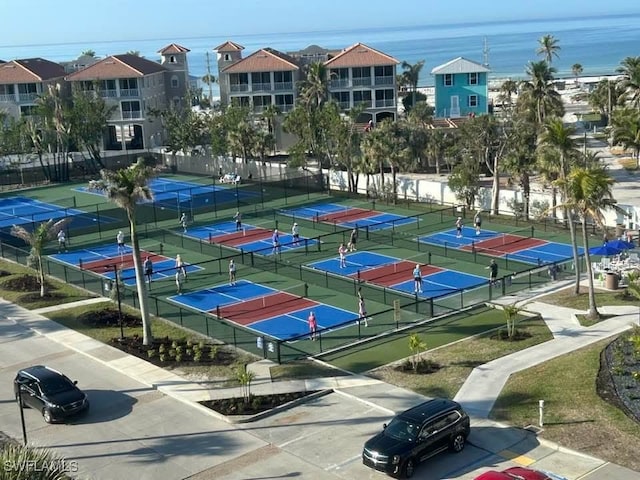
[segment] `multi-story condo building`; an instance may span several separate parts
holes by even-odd
[[[106,100],[108,104],[116,107],[108,121],[104,144],[105,150],[118,150],[141,149],[163,145],[163,123],[151,117],[149,111],[155,109],[163,110],[170,105],[177,105],[182,102],[189,86],[187,55],[188,49],[176,44],[172,44],[160,50],[161,62],[158,63],[133,54],[111,55],[67,76],[65,80],[75,88],[86,90],[94,90]]]
[[[0,110],[6,113],[9,118],[19,119],[21,117],[30,115],[35,107],[37,98],[48,90],[50,85],[58,89],[65,89],[64,79],[65,71],[61,65],[41,58],[31,58],[10,61],[0,64]]]
[[[375,123],[385,118],[395,118],[397,113],[396,74],[397,59],[361,43],[356,44],[339,52],[332,51],[313,45],[301,51],[285,53],[267,47],[243,58],[241,45],[228,41],[215,48],[218,54],[219,84],[222,105],[236,104],[249,107],[254,113],[259,114],[269,105],[276,105],[282,113],[289,111],[295,106],[300,83],[304,78],[306,66],[314,62],[323,62],[328,72],[327,80],[330,97],[337,102],[344,111],[359,105],[364,105],[365,109],[359,120],[365,122],[371,120]]]

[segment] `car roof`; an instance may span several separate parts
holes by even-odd
[[[549,476],[542,472],[522,467],[514,467],[501,471],[493,471],[495,470],[488,471],[475,478],[474,480],[550,480]]]
[[[416,423],[421,422],[427,419],[444,412],[457,409],[461,409],[461,407],[458,403],[448,399],[440,398],[433,399],[418,405],[402,413],[398,416],[404,419],[412,421]]]
[[[41,365],[35,365],[20,370],[19,374],[20,373],[24,374],[38,380],[42,380],[46,378],[65,376],[61,373],[49,367]]]

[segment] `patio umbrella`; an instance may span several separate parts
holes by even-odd
[[[621,250],[628,250],[633,249],[636,247],[633,243],[618,239],[608,241],[606,245],[611,247],[620,249]]]
[[[616,248],[612,246],[612,242],[608,242],[608,243],[595,247],[590,248],[588,252],[592,255],[610,256],[619,254],[622,250],[620,248]]]

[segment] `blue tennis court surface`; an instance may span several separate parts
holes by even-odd
[[[562,262],[573,257],[572,245],[553,242],[548,243],[531,248],[508,254],[508,258],[514,260],[532,264],[545,264],[549,263]],[[584,253],[584,247],[578,247],[579,256]]]
[[[18,196],[0,199],[0,228],[6,228],[15,225],[22,225],[45,222],[51,219],[55,221],[60,220],[66,217],[71,217],[72,220],[68,227],[70,229],[89,226],[98,223],[98,218],[94,215],[75,208],[69,208],[36,200],[31,198]],[[100,223],[110,223],[117,220],[109,217],[101,216]]]
[[[352,312],[328,305],[324,304],[319,304],[311,308],[306,308],[284,314],[267,319],[258,321],[249,325],[252,329],[282,340],[308,334],[309,330],[308,323],[308,316],[311,309],[316,315],[318,329],[331,329],[337,327],[341,328],[352,325],[340,325],[346,322],[355,321],[358,317],[357,313]]]
[[[347,276],[355,274],[359,271],[363,271],[372,268],[396,263],[399,261],[397,258],[372,252],[362,251],[346,254],[346,268],[341,268],[338,254],[336,253],[336,257],[330,259],[314,262],[307,265],[310,267],[336,274]]]
[[[500,236],[499,232],[488,230],[482,230],[478,236],[476,233],[475,228],[469,227],[463,227],[462,232],[462,236],[458,238],[456,229],[452,229],[418,237],[419,242],[440,246],[446,245],[454,248],[471,245],[472,243],[486,240]]]
[[[265,296],[278,290],[245,280],[239,280],[234,287],[228,284],[220,285],[203,290],[176,295],[169,297],[169,299],[176,303],[205,312],[215,311],[216,307],[228,305]]]
[[[204,185],[196,183],[163,178],[155,178],[149,181],[149,185],[153,193],[155,203],[163,207],[180,211],[201,207],[207,205],[215,205],[228,203],[232,202],[236,203],[240,200],[257,196],[259,193],[246,191],[242,188],[230,187],[214,185]],[[88,187],[79,187],[75,190],[93,194],[102,195],[102,192],[89,190]]]
[[[351,220],[346,219],[342,222],[339,218],[336,222],[337,225],[348,228],[363,228],[367,227],[371,230],[379,230],[393,228],[399,226],[417,222],[417,219],[399,215],[381,212],[369,211],[362,218]],[[309,220],[314,220],[324,215],[329,215],[343,213],[347,213],[352,209],[355,213],[358,209],[338,204],[328,203],[319,203],[314,205],[297,208],[280,210],[280,214],[296,218],[301,218]]]
[[[229,234],[237,231],[235,221],[229,221],[209,225],[190,228],[185,236],[192,237],[202,240],[208,240],[213,237]],[[255,226],[247,224],[242,224],[242,228],[247,231],[257,228]]]

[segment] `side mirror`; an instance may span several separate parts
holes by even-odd
[[[78,381],[76,380],[74,380],[73,383],[75,385],[77,385]]]
[[[386,429],[387,428],[387,424],[385,422],[383,425],[383,429]]]

